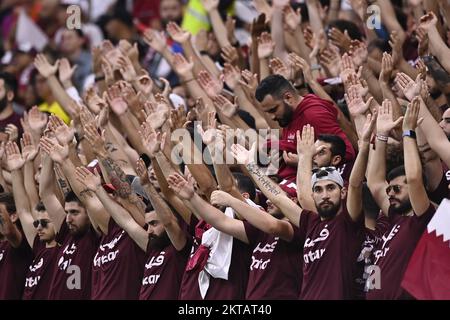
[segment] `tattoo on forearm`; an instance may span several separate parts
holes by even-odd
[[[251,163],[246,166],[248,171],[253,175],[255,179],[261,183],[263,188],[267,189],[266,190],[274,195],[279,195],[280,191],[275,186],[273,181],[262,172],[261,171],[256,164],[252,163]]]
[[[106,150],[110,153],[116,152],[118,150],[114,145],[112,142],[106,142],[105,145]]]
[[[109,157],[100,160],[109,177],[111,182],[116,189],[118,196],[122,198],[128,198],[131,194],[131,187],[127,180],[126,175],[122,169]]]

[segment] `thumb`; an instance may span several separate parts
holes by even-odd
[[[394,124],[394,128],[396,127],[403,122],[404,116],[399,117],[397,120],[396,120]]]

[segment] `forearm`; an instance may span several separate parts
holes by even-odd
[[[366,81],[368,85],[369,90],[375,100],[376,100],[380,105],[383,100],[383,95],[377,79],[374,75],[368,64],[364,64],[363,67],[362,72],[362,76]]]
[[[31,212],[31,208],[29,200],[24,186],[23,177],[23,173],[21,169],[17,170],[13,170],[11,173],[12,177],[12,187],[14,196],[15,204],[17,212]]]
[[[275,43],[274,56],[279,57],[282,61],[287,62],[287,54],[284,39],[283,17],[282,12],[282,7],[279,7],[274,4],[271,22],[271,29],[272,37]]]
[[[265,79],[266,77],[270,75],[269,61],[268,60],[263,58],[264,59],[259,59],[259,65],[260,77],[261,79]]]
[[[377,0],[377,3],[380,8],[382,22],[386,27],[390,34],[392,31],[396,31],[399,38],[400,39],[405,39],[405,33],[403,29],[397,19],[395,13],[393,6],[389,0]]]
[[[70,116],[72,118],[74,118],[75,111],[70,108],[71,103],[72,99],[70,97],[64,89],[55,75],[51,75],[47,80],[49,86],[55,99],[61,106]]]
[[[387,143],[379,140],[376,138],[375,146],[375,150],[372,157],[369,165],[367,175],[368,173],[367,179],[369,187],[375,184],[385,183],[386,169],[386,149]]]
[[[310,50],[306,44],[301,26],[299,24],[296,29],[294,34],[297,44],[299,48],[299,55],[311,66],[309,56],[311,50]]]
[[[260,62],[258,56],[258,42],[256,38],[252,36],[252,40],[250,54],[250,70],[253,74],[257,74],[258,76],[258,82],[262,79],[260,71]]]
[[[122,126],[125,131],[128,138],[133,148],[137,150],[139,154],[141,154],[146,152],[146,150],[141,139],[138,131],[130,117],[132,116],[128,110],[125,113],[119,116]]]
[[[381,92],[382,90],[383,96],[383,100],[386,99],[390,100],[392,104],[393,120],[397,120],[401,115],[402,117],[402,112],[401,107],[398,101],[396,96],[389,85],[383,81],[379,81]]]
[[[221,48],[231,45],[230,44],[228,37],[228,33],[224,23],[217,9],[213,9],[209,14],[210,19],[214,33],[216,37],[218,43]]]
[[[28,195],[28,199],[30,200],[30,206],[31,212],[36,206],[39,202],[39,195],[34,178],[34,165],[32,161],[28,161],[25,163],[24,170],[24,182],[26,194]]]
[[[319,35],[320,31],[324,30],[322,22],[322,20],[319,13],[317,5],[317,0],[308,0],[306,1],[306,5],[308,12],[309,19],[311,26],[311,28],[314,34]]]
[[[447,72],[450,73],[450,61],[448,58],[450,55],[450,50],[444,42],[438,31],[436,27],[431,27],[428,32],[431,53],[436,57]]]
[[[328,22],[333,21],[338,19],[339,12],[340,6],[340,0],[331,0],[330,3],[330,7],[328,13]]]
[[[297,173],[297,179],[296,181],[298,190],[297,191],[297,198],[301,207],[306,210],[317,211],[312,195],[311,174],[312,176],[312,157],[307,155],[299,154],[298,168]]]

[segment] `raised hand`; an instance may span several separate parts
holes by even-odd
[[[223,79],[229,88],[233,90],[235,89],[241,78],[241,74],[239,68],[234,66],[234,65],[227,63],[225,63],[222,71],[223,73]]]
[[[365,97],[368,93],[368,87],[367,83],[364,79],[360,79],[359,75],[354,73],[351,73],[347,79],[347,81],[344,85],[348,88],[354,87],[361,96],[361,97]]]
[[[223,47],[222,50],[221,56],[224,60],[225,62],[236,66],[239,60],[239,56],[237,50],[237,49],[230,45]]]
[[[28,123],[30,127],[33,132],[41,134],[47,124],[48,117],[46,113],[40,112],[37,106],[33,106],[29,112],[28,115]]]
[[[427,54],[428,54],[429,48],[429,42],[428,35],[426,30],[419,27],[420,28],[417,28],[415,32],[417,40],[418,40],[418,52],[419,56],[423,56]]]
[[[258,76],[257,74],[253,74],[248,70],[246,69],[241,72],[242,80],[239,81],[240,84],[244,87],[248,89],[250,93],[254,94],[258,85]]]
[[[84,99],[90,111],[94,113],[94,114],[98,114],[107,104],[106,101],[99,97],[95,91],[94,87],[89,87],[86,92]]]
[[[366,101],[368,102],[364,102],[363,97],[357,87],[353,86],[350,86],[347,91],[348,91],[344,96],[346,102],[349,110],[352,115],[352,116],[357,117],[356,116],[365,114],[369,108],[370,105],[373,100],[372,96]]]
[[[194,195],[194,189],[193,185],[189,183],[186,179],[176,172],[175,174],[170,175],[167,180],[170,189],[172,189],[177,195],[178,196],[185,200],[190,200]]]
[[[271,56],[273,52],[275,47],[275,43],[272,39],[271,35],[267,32],[263,32],[260,37],[257,38],[258,44],[258,55],[259,59],[265,59]]]
[[[124,100],[122,94],[121,89],[119,84],[116,84],[110,87],[109,86],[107,97],[106,95],[109,104],[113,112],[118,116],[125,114],[128,108],[127,104]]]
[[[210,199],[210,203],[214,206],[222,206],[226,207],[230,206],[232,199],[233,201],[233,196],[226,192],[220,190],[216,190],[212,192]]]
[[[144,110],[142,110],[142,112],[147,122],[151,125],[154,130],[157,130],[163,126],[169,115],[169,110],[155,103],[149,101],[144,104]]]
[[[113,84],[115,80],[114,74],[113,67],[112,63],[107,59],[106,58],[102,58],[102,62],[101,66],[103,73],[105,77],[105,82],[108,86]]]
[[[310,66],[305,60],[296,54],[294,53],[290,53],[288,57],[289,58],[289,62],[292,67],[295,70],[301,70],[304,76],[306,82],[310,82],[313,78],[311,71]]]
[[[398,73],[396,76],[395,81],[397,85],[402,91],[406,98],[410,101],[415,97],[419,95],[420,95],[422,82],[420,80],[420,74],[419,74],[414,82],[409,76],[404,73]]]
[[[136,172],[140,179],[140,184],[144,186],[145,185],[150,183],[148,171],[148,169],[145,164],[145,162],[141,159],[143,158],[139,158],[136,163]]]
[[[187,119],[186,113],[184,109],[184,107],[180,106],[176,109],[172,109],[170,113],[171,126],[171,130],[172,132],[177,129],[183,128],[183,126],[185,123]]]
[[[100,135],[97,129],[97,128],[94,123],[89,123],[84,126],[84,128],[85,138],[91,146],[92,149],[95,154],[101,157],[106,157],[107,155],[107,151],[105,147],[105,135],[104,137],[105,131],[103,130]]]
[[[59,67],[59,79],[65,88],[70,87],[72,83],[71,80],[74,73],[78,65],[74,65],[72,68],[69,61],[67,58],[64,58],[60,60]]]
[[[322,52],[319,58],[321,64],[325,69],[329,75],[329,76],[333,77],[337,77],[339,75],[341,62],[341,58],[339,54],[339,49],[335,46],[330,44],[329,48],[325,48]]]
[[[394,65],[398,63],[399,61],[403,59],[403,47],[404,39],[400,39],[400,38],[397,33],[395,30],[391,32],[389,43],[392,49],[392,55],[393,63]]]
[[[199,84],[201,85],[203,89],[210,98],[214,97],[218,95],[222,92],[223,88],[223,83],[210,75],[209,73],[203,70],[199,72],[198,79]]]
[[[197,130],[202,138],[203,143],[206,145],[210,145],[214,143],[217,135],[217,130],[216,128],[217,124],[216,117],[216,113],[214,112],[208,112],[208,122],[206,127],[206,131],[205,132],[200,124],[197,125]]]
[[[146,149],[147,153],[149,157],[154,158],[156,154],[160,149],[161,141],[161,133],[159,132],[155,132],[155,131],[149,123],[145,122],[144,121],[141,125],[140,135],[143,142],[143,144]]]
[[[58,141],[61,145],[66,145],[72,142],[74,137],[75,130],[71,127],[69,127],[58,117],[53,115],[50,117],[49,126],[50,130],[53,131]]]
[[[302,155],[304,156],[312,159],[317,152],[315,144],[314,128],[308,124],[309,125],[303,126],[303,127],[301,134],[299,130],[296,132],[297,140],[297,153],[298,155]]]
[[[373,133],[377,119],[377,111],[375,110],[373,114],[370,113],[366,115],[366,120],[362,129],[361,142],[364,143],[370,143],[372,133]]]
[[[51,65],[44,54],[39,54],[35,57],[34,61],[34,65],[40,74],[42,76],[47,79],[51,76],[55,75],[58,69],[59,65],[59,60],[56,61],[54,65]]]
[[[273,74],[281,75],[282,76],[288,80],[290,80],[293,78],[292,69],[287,67],[283,62],[282,60],[276,57],[276,58],[271,59],[269,62],[269,66],[272,71]]]
[[[5,151],[6,153],[6,164],[9,170],[11,171],[20,170],[23,166],[25,162],[16,143],[10,141],[6,143]]]
[[[145,96],[143,97],[148,97],[152,93],[153,85],[153,81],[150,76],[144,74],[138,77],[137,76],[137,81],[134,82],[134,84],[139,92],[140,92]]]
[[[247,150],[244,146],[237,144],[233,144],[231,147],[231,152],[232,156],[236,159],[238,164],[242,164],[247,165],[250,163],[255,163],[256,161],[256,141],[252,146],[250,150]]]
[[[415,130],[417,127],[423,121],[423,117],[419,119],[420,104],[420,100],[419,97],[416,97],[408,104],[407,109],[404,118],[402,127],[403,131],[408,130]]]
[[[292,32],[293,32],[298,28],[301,23],[301,10],[299,7],[295,12],[294,9],[289,5],[288,5],[283,8],[283,17],[284,21],[290,30]]]
[[[77,167],[75,173],[76,178],[79,183],[83,185],[90,191],[96,192],[97,191],[101,188],[101,179],[98,173],[96,168],[94,168],[94,173],[90,172],[87,168],[83,167]]]
[[[437,18],[435,14],[431,11],[421,17],[419,23],[420,21],[419,27],[423,29],[428,32],[431,28],[435,26],[437,22]]]
[[[271,20],[272,12],[273,12],[272,7],[268,4],[266,0],[253,0],[253,4],[255,8],[260,14],[256,20],[258,24],[261,24],[261,19],[263,25],[265,21],[266,22],[267,22]]]
[[[264,31],[268,29],[268,26],[266,22],[266,15],[265,13],[261,13],[257,18],[253,20],[251,27],[251,35],[252,39],[256,40],[261,34]],[[271,20],[270,19],[270,15],[267,15],[267,21]],[[261,11],[257,9],[259,13]]]
[[[174,68],[177,74],[181,76],[188,76],[192,74],[192,72],[194,64],[191,58],[188,62],[185,57],[181,54],[177,53],[173,55],[173,60]]]
[[[5,133],[8,134],[8,141],[14,142],[15,141],[18,139],[18,131],[19,133],[17,126],[13,125],[15,124],[9,123],[5,128]]]
[[[164,34],[164,32],[159,32],[155,30],[151,29],[148,29],[144,31],[143,36],[144,41],[153,49],[158,52],[162,52],[166,46],[167,44],[167,40]]]
[[[338,47],[344,51],[347,52],[350,48],[351,43],[351,39],[348,34],[347,30],[345,30],[343,34],[339,29],[332,27],[334,28],[331,28],[328,34],[328,36],[332,44]]]
[[[228,118],[232,118],[236,114],[238,109],[236,101],[237,100],[236,96],[234,103],[230,102],[229,100],[222,95],[218,95],[218,96],[212,98],[214,105],[222,114]]]
[[[132,62],[131,61],[128,57],[128,56],[122,54],[118,57],[117,62],[120,72],[122,75],[124,80],[131,83],[132,82],[137,79],[137,75]]]
[[[168,22],[166,30],[170,36],[173,40],[179,43],[184,43],[190,40],[190,33],[181,29],[179,25],[174,22]]]
[[[350,51],[351,56],[356,67],[360,66],[367,61],[368,56],[368,52],[366,44],[364,42],[356,40],[351,40]]]
[[[342,80],[344,83],[348,81],[348,76],[349,78],[350,74],[356,73],[355,71],[355,67],[353,61],[350,56],[346,53],[343,54],[341,61],[341,68],[340,76]]]
[[[23,157],[25,161],[29,162],[34,160],[38,153],[38,148],[35,144],[34,146],[31,135],[28,133],[24,133],[22,136],[21,140],[22,156]]]
[[[379,107],[377,120],[376,125],[377,123],[377,134],[385,136],[388,136],[391,130],[398,126],[403,120],[403,117],[399,117],[395,122],[393,119],[392,102],[387,99],[385,99],[380,107]]]
[[[67,144],[63,146],[62,146],[58,143],[47,137],[43,137],[40,141],[40,148],[49,155],[52,160],[57,163],[62,164],[68,158],[69,152],[69,147]]]
[[[393,69],[393,60],[391,55],[386,52],[383,53],[381,68],[381,71],[379,77],[379,81],[385,83],[385,84],[389,84]]]

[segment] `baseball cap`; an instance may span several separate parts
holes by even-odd
[[[280,188],[290,197],[292,198],[296,198],[297,196],[297,186],[295,182],[295,177],[294,179],[286,180],[286,179],[281,181],[279,184]]]
[[[318,181],[327,180],[333,181],[337,184],[342,188],[344,184],[342,176],[338,172],[335,167],[329,166],[331,167],[323,167],[316,169],[313,170],[314,173],[311,179],[311,184],[313,188]]]

